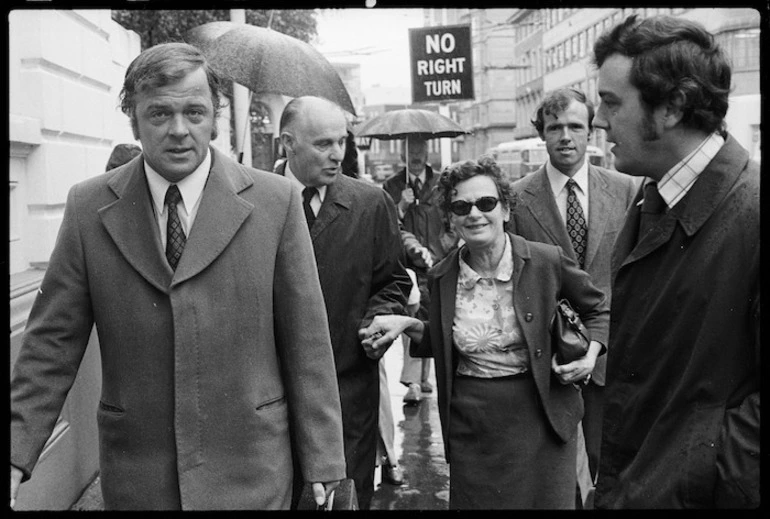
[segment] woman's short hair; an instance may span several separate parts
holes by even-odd
[[[456,186],[460,183],[476,176],[483,175],[492,179],[495,184],[501,203],[511,211],[515,208],[516,199],[509,183],[502,173],[494,158],[488,155],[482,155],[476,160],[469,160],[452,163],[443,170],[438,182],[439,198],[439,205],[443,212],[446,224],[448,229],[450,214],[450,208],[452,197],[456,192]]]
[[[220,96],[222,89],[222,81],[210,66],[204,55],[194,46],[184,43],[173,42],[156,45],[139,54],[128,67],[120,95],[120,108],[131,120],[132,127],[136,136],[136,121],[135,114],[137,94],[141,93],[147,90],[162,87],[179,81],[195,70],[202,68],[206,74],[210,90],[215,120],[220,114],[222,107]]]
[[[731,69],[728,59],[712,35],[701,25],[696,22],[664,15],[641,19],[632,15],[611,30],[602,34],[595,43],[593,60],[599,68],[609,56],[616,54],[632,58],[629,82],[640,91],[641,100],[649,112],[661,104],[681,96],[683,116],[682,122],[685,126],[709,133],[724,130],[724,118],[727,111],[731,82]]]

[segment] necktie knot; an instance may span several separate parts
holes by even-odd
[[[657,188],[657,182],[648,182],[645,186],[642,207],[642,212],[646,213],[659,214],[663,212],[666,206],[666,204],[659,192]]]
[[[422,183],[419,177],[414,179],[413,186],[413,190],[415,191],[415,195],[418,195],[421,190],[422,184]]]
[[[182,199],[181,194],[177,185],[173,184],[168,187],[166,194],[164,202],[167,206],[171,206],[175,207]]]
[[[318,191],[315,187],[305,187],[302,192],[303,200],[305,203],[309,203]]]

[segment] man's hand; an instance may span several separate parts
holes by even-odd
[[[429,249],[422,246],[413,246],[407,250],[407,254],[415,266],[427,269],[431,268],[433,265],[433,258]]]
[[[15,506],[15,502],[23,474],[21,470],[12,465],[10,467],[10,506],[12,510]]]
[[[395,340],[388,338],[381,340],[385,333],[379,331],[367,336],[366,329],[361,329],[359,332],[359,338],[367,356],[368,357],[373,360],[379,360],[386,352]]]
[[[333,491],[339,486],[341,480],[335,480],[337,481],[325,482],[315,482],[311,484],[315,501],[318,506],[323,506],[331,493]]]
[[[401,193],[401,198],[398,205],[402,213],[402,215],[415,200],[414,190],[410,187],[406,187]]]

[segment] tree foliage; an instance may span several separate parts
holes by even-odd
[[[142,51],[159,43],[184,41],[185,32],[197,26],[214,21],[230,21],[230,10],[175,10],[131,9],[129,10],[113,10],[112,17],[116,22],[140,35]],[[250,10],[245,11],[247,23],[266,28],[270,23],[270,28],[309,43],[317,34],[316,12],[311,9],[289,10]]]

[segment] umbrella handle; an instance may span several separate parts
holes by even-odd
[[[250,129],[250,109],[252,100],[253,92],[249,89],[249,93],[247,109],[247,116],[245,119],[243,137],[241,149],[238,160],[239,164],[243,164],[243,160],[246,138],[249,137],[249,139],[251,134]]]
[[[407,180],[409,180],[409,153],[408,155],[409,150],[409,146],[408,141],[409,137],[407,136],[405,139],[405,171]],[[414,204],[419,206],[419,194],[414,187],[413,183],[409,182],[412,189],[414,197]]]

